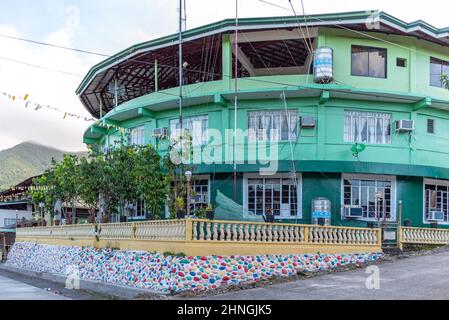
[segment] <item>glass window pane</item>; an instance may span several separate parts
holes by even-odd
[[[385,49],[377,49],[373,48],[370,50],[369,61],[369,76],[374,77],[382,78],[386,78],[386,57],[387,53]]]
[[[352,75],[357,76],[369,76],[369,65],[368,67],[369,59],[369,53],[367,49],[366,48],[353,46],[352,49]]]

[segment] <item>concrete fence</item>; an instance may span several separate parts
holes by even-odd
[[[438,229],[420,228],[404,227],[399,228],[399,241],[402,249],[404,244],[419,244],[442,245],[449,245],[449,229]]]
[[[233,221],[216,221],[193,219],[171,220],[130,223],[77,225],[17,229],[17,241],[43,243],[54,245],[91,246],[104,248],[108,247],[118,249],[157,252],[183,253],[189,255],[237,255],[323,253],[354,253],[381,252],[381,229],[339,227],[328,227],[292,224],[260,223]]]

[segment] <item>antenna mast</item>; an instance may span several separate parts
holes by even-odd
[[[236,0],[236,9],[235,28],[234,47],[235,63],[234,67],[235,87],[235,95],[234,100],[235,98],[234,123],[234,136],[233,140],[234,144],[233,146],[234,150],[233,149],[234,167],[234,202],[237,202],[237,170],[236,151],[237,127],[238,95],[238,38],[238,28],[239,24],[238,15],[238,0]]]
[[[179,85],[180,89],[179,96],[179,123],[181,146],[181,151],[182,153],[183,121],[183,66],[183,0],[179,0]]]

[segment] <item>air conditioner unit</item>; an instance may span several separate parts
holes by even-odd
[[[312,116],[302,116],[300,122],[301,129],[302,128],[315,128],[316,126],[316,118]]]
[[[345,207],[344,210],[344,214],[345,218],[363,218],[363,209],[360,207]]]
[[[405,132],[411,132],[415,130],[415,122],[412,120],[398,120],[400,121],[396,121],[396,132],[402,133]]]
[[[165,139],[167,137],[167,133],[168,129],[166,128],[157,128],[153,130],[153,137],[159,139]]]
[[[445,213],[441,211],[432,211],[429,213],[429,217],[428,220],[434,222],[444,222]]]

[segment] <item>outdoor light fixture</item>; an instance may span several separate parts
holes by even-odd
[[[192,174],[193,175],[191,171],[187,171],[185,174],[186,177],[188,182],[190,182],[192,178]]]

